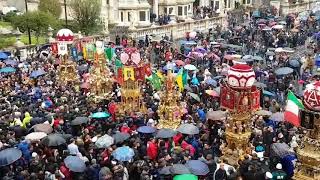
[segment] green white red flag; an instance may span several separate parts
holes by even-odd
[[[300,109],[304,109],[304,106],[300,100],[290,91],[289,90],[287,97],[287,103],[285,109],[284,116],[284,120],[294,125],[295,126],[299,127],[300,126],[300,122],[299,111]]]

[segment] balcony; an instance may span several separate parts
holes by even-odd
[[[292,13],[299,13],[308,10],[310,10],[317,1],[318,0],[296,0],[295,2],[291,1],[286,1],[282,3],[281,4],[281,13],[282,15],[286,15]]]

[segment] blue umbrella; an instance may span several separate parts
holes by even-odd
[[[15,61],[11,59],[8,59],[3,62],[7,65],[16,66],[18,63]]]
[[[190,160],[186,162],[186,166],[188,167],[192,174],[197,175],[204,176],[202,175],[207,175],[210,171],[208,165],[203,162],[199,160]]]
[[[43,70],[41,69],[38,70],[34,71],[30,74],[31,79],[32,78],[38,78],[38,77],[43,75],[47,73]]]
[[[298,60],[294,59],[290,60],[289,61],[290,66],[295,67],[300,67],[300,62]]]
[[[19,159],[20,159],[22,155],[22,151],[18,149],[14,148],[7,148],[9,149],[5,149],[1,151],[0,152],[0,166],[5,166],[13,163]]]
[[[217,81],[214,81],[216,80],[209,78],[211,79],[207,79],[205,82],[205,83],[210,85],[217,86]]]
[[[270,96],[275,96],[275,94],[271,92],[264,90],[263,91],[263,95]]]
[[[147,134],[151,134],[157,131],[156,130],[156,129],[150,126],[142,126],[138,128],[137,131],[141,133]]]
[[[16,71],[16,69],[12,67],[5,67],[0,69],[0,73],[11,73]]]
[[[0,52],[0,60],[4,60],[8,59],[8,55],[4,52]]]
[[[97,113],[93,113],[91,116],[91,118],[106,118],[110,117],[110,114],[106,112],[95,112]]]
[[[84,172],[86,168],[85,162],[77,156],[69,156],[64,159],[64,162],[67,168],[74,172]]]
[[[133,150],[134,149],[132,149],[127,146],[122,146],[124,147],[120,147],[115,150],[112,154],[112,155],[116,160],[123,161],[129,161],[133,158],[135,154]]]
[[[177,69],[176,66],[176,64],[174,63],[170,63],[168,64],[163,67],[163,71],[164,69],[166,71],[170,69],[171,70],[173,70]]]
[[[280,67],[282,68],[278,68],[275,72],[276,75],[287,75],[292,73],[293,71],[293,69],[288,67]]]

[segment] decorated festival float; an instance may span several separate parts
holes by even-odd
[[[151,70],[150,69],[150,65],[145,63],[141,58],[139,53],[136,48],[125,48],[120,55],[121,65],[117,70],[117,81],[121,87],[121,101],[118,105],[118,113],[122,115],[126,115],[139,112],[144,114],[146,111],[146,106],[145,106],[141,90],[144,82],[146,73],[150,75]]]
[[[158,111],[159,117],[160,117],[158,127],[160,129],[165,128],[172,129],[176,129],[180,125],[182,113],[182,109],[183,109],[179,104],[179,92],[176,90],[175,85],[175,79],[172,72],[168,71],[165,82],[165,88],[160,93],[160,103]]]
[[[319,143],[320,135],[320,81],[317,81],[307,85],[303,96],[304,100],[303,101],[305,108],[301,110],[301,126],[307,129],[307,134],[303,138],[299,147],[297,151],[298,161],[299,162],[295,172],[294,179],[301,180],[309,180],[320,179],[320,141]]]
[[[221,86],[221,91],[220,100],[222,109],[226,109],[230,115],[226,131],[226,135],[227,145],[224,152],[231,152],[233,153],[224,154],[224,157],[232,162],[237,162],[240,157],[244,155],[246,151],[249,146],[249,139],[251,135],[250,122],[251,117],[252,113],[260,108],[260,91],[257,87],[253,85],[255,81],[255,74],[252,68],[248,65],[243,64],[239,64],[231,67],[228,72],[226,82],[223,82]]]

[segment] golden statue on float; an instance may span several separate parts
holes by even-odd
[[[76,67],[77,67],[77,65],[74,61],[70,60],[68,60],[68,55],[66,54],[62,56],[62,60],[60,65],[58,67],[58,74],[57,79],[60,84],[67,85],[79,85],[79,78]]]
[[[173,74],[169,70],[165,81],[166,83],[165,89],[160,93],[160,103],[158,111],[158,113],[160,117],[158,127],[159,129],[163,128],[176,129],[180,125],[182,113],[182,108],[179,104],[179,97],[180,99],[179,93],[175,88],[175,82]]]

